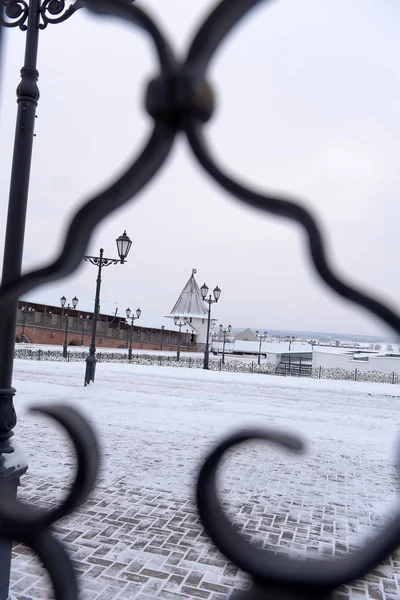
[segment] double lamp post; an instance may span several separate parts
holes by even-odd
[[[223,347],[222,360],[222,364],[225,364],[225,352],[226,338],[228,333],[230,333],[232,328],[231,325],[228,325],[228,328],[224,328],[222,324],[220,324],[219,329],[221,334],[223,334]]]
[[[139,307],[136,311],[136,313],[132,313],[131,309],[127,307],[126,312],[126,314],[127,320],[131,319],[130,331],[129,340],[129,347],[128,358],[130,363],[132,359],[132,345],[133,337],[134,321],[140,318],[141,313],[141,309]],[[127,347],[128,345],[128,336],[127,338]]]
[[[175,318],[174,316],[174,323],[179,329],[178,335],[177,354],[177,361],[180,361],[180,357],[181,337],[181,333],[182,327],[186,325],[188,322],[186,318],[184,317],[180,317],[176,316]]]
[[[32,314],[36,311],[35,310],[34,308],[29,306],[26,304],[27,305],[21,307],[22,314],[23,316],[22,321],[23,325],[22,326],[21,341],[23,344],[26,340],[25,335],[25,330],[26,322],[28,314]]]
[[[67,358],[68,354],[67,350],[68,344],[68,326],[69,312],[66,313],[64,311],[65,305],[67,300],[65,296],[60,297],[60,303],[62,308],[61,319],[61,328],[62,326],[62,321],[65,314],[66,318],[65,331],[63,347],[63,358]],[[75,311],[79,301],[76,295],[72,300],[73,311],[74,309]],[[71,310],[70,309],[70,304],[68,304],[67,311]]]
[[[259,341],[258,362],[258,365],[260,365],[261,359],[261,350],[262,342],[266,340],[267,336],[267,332],[261,333],[258,331],[257,330],[255,334]]]
[[[209,293],[209,289],[205,282],[201,287],[200,290],[203,301],[208,304],[207,332],[206,337],[206,344],[204,356],[203,369],[209,370],[210,339],[211,313],[211,308],[212,304],[217,303],[220,297],[221,293],[220,287],[216,286],[213,291],[213,296]]]

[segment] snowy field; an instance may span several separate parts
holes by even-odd
[[[25,411],[31,404],[59,402],[71,403],[85,413],[101,437],[103,458],[100,482],[87,504],[56,527],[57,534],[67,544],[81,578],[83,600],[138,599],[163,598],[172,600],[196,598],[219,600],[232,597],[247,584],[246,576],[222,557],[202,534],[193,499],[195,477],[202,458],[223,435],[245,426],[274,427],[301,434],[309,442],[307,454],[293,457],[270,445],[250,444],[231,453],[224,464],[220,477],[221,495],[229,512],[253,542],[272,545],[276,551],[288,554],[338,556],[352,550],[389,515],[398,493],[396,466],[398,424],[400,420],[400,396],[392,385],[272,377],[116,364],[98,364],[95,385],[83,388],[84,365],[77,363],[51,363],[20,360],[15,365],[16,408],[19,418],[15,439],[24,449],[31,467],[22,481],[20,497],[46,507],[62,495],[73,467],[73,457],[66,439],[51,422]],[[16,545],[13,556],[13,596],[17,599],[49,598],[48,583],[42,568],[25,548]],[[339,598],[369,598],[391,600],[399,597],[400,553],[364,580],[342,590]]]

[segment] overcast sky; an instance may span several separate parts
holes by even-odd
[[[398,117],[400,78],[398,67],[400,6],[393,0],[282,0],[261,6],[230,36],[212,64],[210,78],[217,95],[217,109],[206,133],[222,164],[238,177],[260,190],[286,192],[299,197],[313,210],[326,230],[332,262],[347,277],[399,305],[400,291],[398,262],[400,121]],[[223,293],[214,314],[225,325],[301,330],[371,333],[388,331],[366,313],[339,299],[321,284],[310,267],[302,233],[296,225],[248,209],[233,200],[201,172],[181,139],[162,173],[132,203],[102,224],[93,235],[89,252],[94,253],[104,246],[106,256],[116,256],[115,239],[125,228],[133,241],[128,263],[104,269],[102,303],[116,303],[122,313],[128,305],[151,315],[168,315],[194,266],[199,284],[219,285]],[[41,32],[38,63],[40,96],[34,148],[24,262],[25,269],[44,263],[57,252],[71,216],[84,199],[110,182],[136,153],[152,125],[142,106],[146,81],[156,73],[152,46],[143,34],[114,20],[101,19],[81,10],[65,23],[49,26]],[[11,28],[6,34],[6,58],[1,89],[1,144],[0,148],[1,234],[4,229],[16,109],[15,92],[23,59],[24,32]],[[185,48],[195,26],[213,3],[208,0],[148,0],[139,5],[148,7],[178,48]],[[94,267],[84,262],[74,276],[33,293],[36,300],[53,303],[62,295],[80,298],[82,308],[92,308],[96,273]]]

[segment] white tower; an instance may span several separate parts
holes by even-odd
[[[204,349],[206,343],[207,329],[207,321],[208,311],[202,298],[199,286],[194,276],[196,273],[196,269],[193,269],[190,277],[183,289],[179,297],[171,311],[169,318],[180,317],[185,317],[195,331],[197,347],[200,349]]]

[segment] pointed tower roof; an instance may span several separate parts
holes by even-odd
[[[201,295],[200,289],[194,276],[197,270],[193,268],[191,276],[184,287],[170,314],[170,317],[181,316],[179,317],[196,318],[200,318],[202,319],[207,317],[208,313]]]

